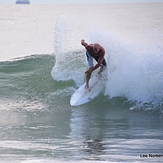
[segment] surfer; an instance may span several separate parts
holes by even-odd
[[[85,88],[88,89],[89,89],[89,81],[91,77],[91,75],[93,71],[101,66],[100,71],[97,73],[100,74],[103,70],[105,66],[106,68],[106,62],[104,58],[105,52],[104,48],[100,45],[98,43],[92,44],[87,44],[82,38],[81,42],[81,46],[82,45],[84,46],[86,50],[86,54],[89,67],[89,69],[85,72],[86,76],[86,84]],[[94,59],[98,62],[97,63],[94,67],[93,63],[93,59]]]

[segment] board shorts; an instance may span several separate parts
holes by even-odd
[[[88,52],[87,50],[86,53],[86,54],[89,67],[90,68],[94,67],[93,63],[93,59],[95,59],[98,63],[99,57],[100,56],[94,57],[92,57]],[[106,66],[107,65],[105,59],[104,59],[101,65],[102,66]]]

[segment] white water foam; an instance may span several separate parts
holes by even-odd
[[[111,41],[111,45],[106,48],[108,52],[108,79],[106,86],[105,94],[111,97],[123,96],[130,100],[145,103],[158,103],[162,104],[163,94],[163,84],[162,86],[163,80],[163,49],[157,45],[152,47],[148,49],[140,49],[138,43],[136,48],[134,44],[125,44],[117,40],[116,43]]]
[[[72,18],[60,17],[57,22],[55,32],[56,30],[55,41],[55,50],[56,62],[54,67],[52,71],[52,77],[56,80],[61,80],[65,81],[70,80],[74,80],[78,86],[83,83],[84,73],[87,67],[85,56],[85,52],[84,48],[80,44],[80,40],[83,36],[87,38],[90,43],[98,42],[105,48],[106,52],[106,58],[108,66],[108,77],[105,88],[105,95],[111,98],[116,97],[125,97],[129,100],[134,101],[141,103],[150,103],[160,105],[162,105],[163,93],[163,52],[163,48],[158,44],[152,46],[154,47],[143,46],[138,43],[131,42],[129,43],[121,40],[113,33],[106,32],[99,30],[95,29],[89,33],[85,31],[81,32],[76,29],[80,28],[73,24],[72,23]]]
[[[93,36],[92,42],[100,42],[105,48],[106,52],[106,56],[108,67],[108,79],[106,85],[105,91],[105,95],[109,96],[110,98],[117,97],[125,97],[129,100],[144,104],[146,103],[151,104],[154,106],[162,106],[163,94],[163,84],[162,86],[163,80],[163,49],[160,44],[156,44],[149,48],[148,45],[144,45],[144,47],[138,43],[134,43],[132,42],[128,43],[123,41],[119,39],[114,35],[107,33],[97,33],[91,36]]]

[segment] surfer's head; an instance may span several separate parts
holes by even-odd
[[[93,43],[93,49],[94,53],[98,53],[100,49],[99,44],[95,43],[94,45]]]

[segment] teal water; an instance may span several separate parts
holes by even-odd
[[[69,162],[78,161],[131,162],[141,161],[152,162],[162,162],[163,137],[163,128],[162,107],[149,110],[149,106],[146,104],[139,106],[136,102],[130,101],[124,97],[120,97],[110,98],[102,93],[96,98],[89,103],[76,107],[71,107],[69,103],[70,98],[76,87],[75,81],[54,81],[51,75],[51,71],[54,65],[55,57],[52,55],[34,55],[27,57],[17,59],[13,61],[1,62],[0,65],[0,88],[1,92],[0,97],[1,101],[0,118],[0,159],[9,162],[15,162],[22,161],[30,162],[34,161],[51,162],[64,161]],[[161,157],[150,157],[149,154],[157,154]],[[149,156],[146,158],[141,157],[143,154]]]

